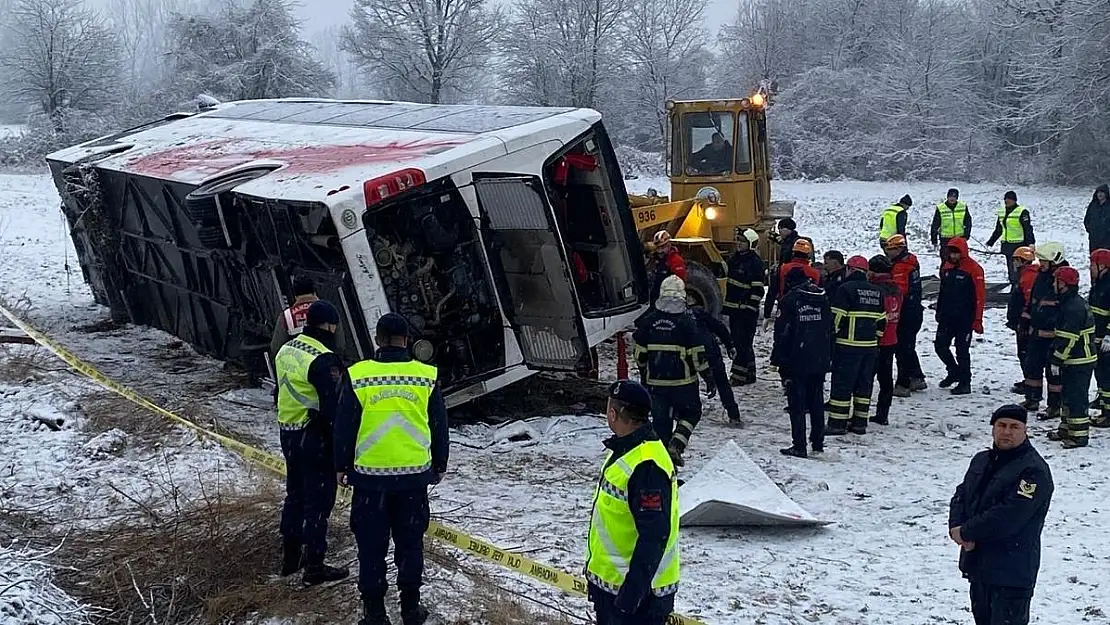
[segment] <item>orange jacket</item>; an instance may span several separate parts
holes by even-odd
[[[975,300],[973,323],[973,328],[975,332],[982,334],[984,329],[982,323],[986,297],[985,275],[982,266],[970,257],[967,242],[963,237],[954,237],[948,241],[947,246],[957,248],[961,253],[961,259],[954,264],[946,260],[941,269],[942,280],[949,271],[961,271],[969,275],[972,279],[974,284]],[[938,313],[942,304],[938,300]]]

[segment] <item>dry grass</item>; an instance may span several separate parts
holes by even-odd
[[[170,421],[137,406],[129,400],[109,391],[97,391],[82,395],[79,404],[85,419],[84,431],[96,434],[115,428],[128,432],[132,440],[146,446],[153,446],[157,443],[163,442],[171,435],[174,426]]]
[[[68,371],[67,367],[62,363],[49,351],[36,345],[10,344],[0,344],[0,382],[16,385],[22,385],[50,379],[58,373]]]

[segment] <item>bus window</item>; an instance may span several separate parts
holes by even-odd
[[[732,169],[733,150],[730,139],[734,137],[734,115],[730,112],[692,112],[683,115],[683,128],[684,142],[687,149],[685,173],[690,176],[702,176],[727,175]]]
[[[746,174],[752,172],[752,162],[750,146],[750,138],[747,113],[741,112],[739,115],[739,122],[737,136],[735,163],[735,169],[737,173]]]

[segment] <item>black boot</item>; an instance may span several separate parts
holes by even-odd
[[[302,580],[303,584],[307,586],[312,586],[324,583],[339,581],[345,579],[349,574],[348,568],[342,567],[333,567],[322,563],[320,564],[306,566]]]
[[[741,418],[738,406],[732,406],[726,409],[726,412],[728,416],[729,424],[734,427],[743,427],[745,424]]]
[[[951,390],[951,395],[968,395],[972,393],[971,388],[969,382],[960,382],[956,387]]]
[[[876,415],[875,417],[871,417],[869,421],[876,424],[885,426],[890,424],[887,416],[883,415],[883,416]]]
[[[1035,412],[1039,411],[1040,407],[1040,400],[1033,398],[1029,398],[1020,404],[1027,412]]]
[[[808,456],[806,449],[804,448],[799,449],[793,446],[785,448],[779,450],[782,455],[795,457],[800,458],[807,458]]]
[[[1021,381],[1014,383],[1010,390],[1012,393],[1025,396],[1027,392],[1027,387],[1025,386],[1024,381]]]
[[[953,373],[948,373],[946,377],[939,383],[939,388],[948,388],[959,382],[959,376]]]
[[[866,425],[867,421],[864,421],[861,423],[853,421],[847,428],[849,432],[854,434],[861,435],[865,435],[867,431]]]
[[[401,615],[403,625],[423,625],[429,616],[429,611],[420,604],[420,593],[419,589],[407,588],[400,590]]]
[[[384,603],[384,598],[378,598],[369,601],[363,600],[363,616],[358,625],[391,625],[391,622],[386,611]]]
[[[826,426],[824,434],[827,436],[834,436],[843,435],[847,433],[846,421],[839,419],[836,420],[830,419]]]
[[[1110,410],[1102,409],[1100,415],[1092,418],[1090,422],[1091,427],[1100,428],[1110,428]]]
[[[289,539],[283,539],[283,551],[281,573],[281,577],[286,577],[295,573],[301,569],[303,565],[303,549],[302,544],[299,540]]]

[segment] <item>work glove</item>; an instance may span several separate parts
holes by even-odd
[[[983,335],[984,331],[983,325],[981,321],[976,321],[973,325],[973,331],[977,334]]]
[[[1051,364],[1049,370],[1053,377],[1058,377],[1060,374],[1060,366],[1055,364]]]
[[[1103,353],[1110,352],[1110,336],[1102,337],[1099,348],[1099,351]]]

